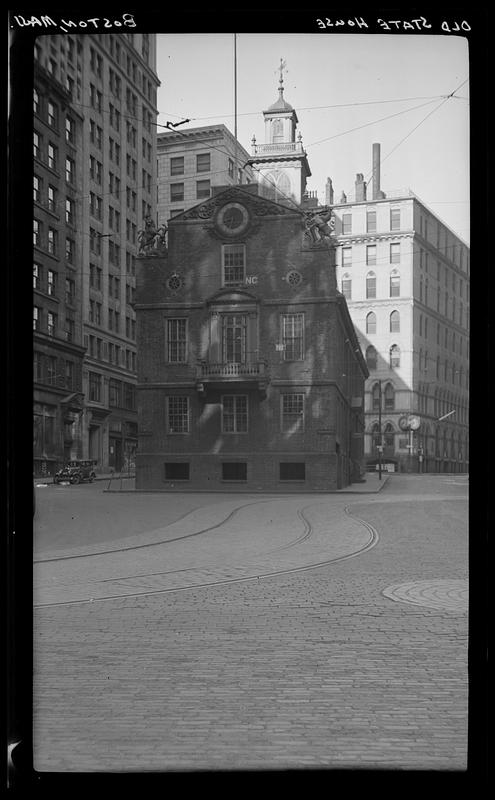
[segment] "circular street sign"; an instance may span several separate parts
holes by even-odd
[[[407,416],[403,416],[399,418],[398,424],[400,429],[404,431],[408,430],[409,426],[408,420]]]
[[[408,423],[411,430],[417,430],[420,426],[420,421],[419,417],[415,416],[410,416],[408,420]]]

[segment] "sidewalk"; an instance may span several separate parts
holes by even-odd
[[[382,474],[382,478],[380,481],[378,473],[365,473],[363,481],[358,483],[353,483],[348,486],[341,489],[324,491],[320,489],[316,490],[308,489],[301,490],[301,494],[315,492],[318,494],[339,494],[343,493],[358,494],[367,494],[380,492],[389,480],[389,474]],[[107,481],[107,486],[103,491],[116,492],[132,492],[136,491],[132,482],[136,479],[134,474],[106,473],[96,475],[96,481]],[[34,478],[34,483],[36,487],[50,486],[55,485],[51,475],[46,478]],[[268,490],[261,492],[249,489],[244,490],[249,494],[278,494]],[[182,492],[189,493],[190,490],[181,490],[175,489],[174,493]],[[244,491],[236,487],[236,494]],[[200,490],[194,490],[194,493],[205,493]],[[227,493],[226,490],[220,490],[222,494]]]

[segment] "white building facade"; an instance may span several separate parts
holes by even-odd
[[[388,195],[376,190],[374,199],[366,200],[366,186],[358,174],[356,185],[357,200],[341,202],[333,206],[336,223],[338,285],[346,299],[370,373],[365,392],[365,456],[368,468],[375,469],[379,460],[390,469],[403,471],[464,472],[468,469],[469,351],[469,247],[437,217],[409,190]],[[420,426],[412,432],[408,425],[413,416]]]

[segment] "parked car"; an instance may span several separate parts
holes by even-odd
[[[94,469],[97,462],[93,460],[75,460],[69,462],[54,474],[54,483],[59,484],[57,483],[68,481],[72,484],[77,484],[84,481],[93,482],[96,476],[95,469]]]

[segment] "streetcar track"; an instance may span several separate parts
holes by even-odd
[[[274,498],[261,499],[241,505],[236,508],[221,521],[216,524],[192,533],[160,541],[126,546],[107,550],[103,550],[89,553],[74,554],[49,558],[34,559],[33,564],[43,564],[83,558],[89,558],[102,555],[112,554],[164,545],[196,536],[212,531],[220,527],[229,521],[242,509],[252,505],[256,505],[262,503],[271,502]],[[185,519],[199,510],[199,508],[191,510],[165,527],[168,528]]]
[[[361,524],[367,529],[370,536],[368,542],[358,550],[348,554],[312,564],[280,570],[234,578],[210,581],[203,583],[183,586],[124,593],[95,598],[47,603],[34,604],[34,608],[44,608],[62,606],[75,605],[136,597],[143,597],[180,591],[186,591],[228,584],[252,581],[310,570],[334,564],[363,554],[374,547],[379,541],[378,531],[369,523],[351,512],[351,508],[348,504],[344,509],[344,513]],[[298,510],[298,514],[307,527],[304,534],[292,543],[281,547],[271,552],[290,548],[310,537],[314,528],[304,515],[302,510]],[[239,510],[247,505],[254,505],[250,503],[237,508],[227,517],[225,521],[229,519]],[[131,577],[150,577],[155,573],[148,573],[144,575]],[[184,572],[188,569],[181,569],[171,572]],[[117,581],[122,579],[114,578],[108,581]],[[306,506],[304,510],[312,506]],[[198,569],[198,566],[190,569]],[[215,569],[215,566],[208,569]]]

